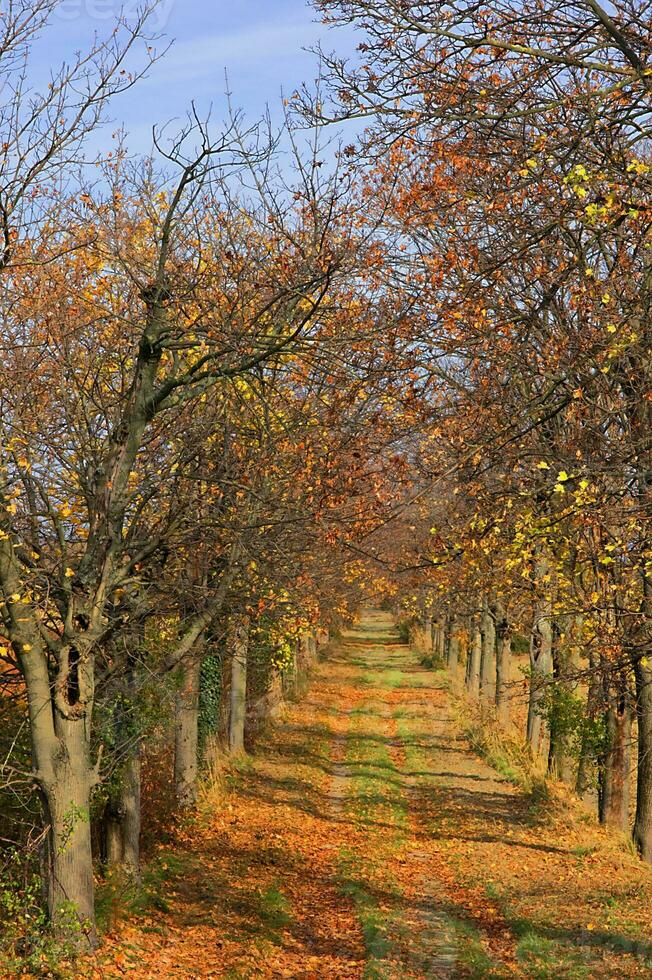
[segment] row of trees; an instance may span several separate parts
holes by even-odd
[[[98,858],[91,815],[103,820],[105,862],[138,875],[142,747],[153,732],[166,731],[175,744],[174,779],[179,806],[193,805],[197,792],[200,703],[230,675],[229,747],[241,751],[250,710],[302,661],[312,660],[316,627],[340,620],[356,601],[360,562],[354,544],[383,519],[402,478],[402,457],[393,446],[401,411],[386,408],[403,370],[398,322],[385,315],[383,329],[391,354],[377,343],[377,325],[386,301],[369,278],[381,262],[350,172],[342,166],[323,168],[319,150],[286,127],[282,167],[269,126],[247,128],[236,113],[216,136],[193,111],[181,132],[156,134],[156,157],[133,161],[120,141],[91,167],[84,156],[85,136],[95,129],[111,96],[132,85],[157,56],[146,28],[151,9],[117,24],[108,39],[55,73],[43,96],[28,90],[30,53],[57,6],[56,0],[13,4],[0,14],[3,138],[0,213],[4,242],[1,262],[0,597],[3,712],[9,718],[2,770],[13,813],[34,812],[50,920],[59,932],[84,943],[95,943],[94,879]],[[247,680],[248,646],[261,669]],[[20,838],[16,818],[3,837]]]
[[[28,89],[30,51],[58,1],[15,3],[0,14],[3,142],[0,195],[1,411],[0,591],[2,688],[14,721],[4,755],[7,791],[29,808],[37,796],[49,915],[58,928],[94,942],[93,870],[98,866],[89,815],[103,811],[106,859],[138,869],[140,752],[152,730],[175,740],[175,785],[180,806],[195,800],[201,705],[224,712],[223,676],[230,673],[230,744],[240,750],[247,712],[307,645],[317,626],[349,614],[375,571],[403,594],[420,595],[453,664],[468,649],[469,683],[507,712],[510,635],[530,636],[528,739],[566,776],[571,740],[580,739],[580,788],[598,754],[604,819],[624,822],[631,712],[638,735],[636,843],[652,859],[652,665],[650,646],[650,195],[648,35],[642,2],[607,11],[594,1],[453,6],[438,2],[321,0],[317,5],[331,21],[353,22],[362,34],[359,64],[323,55],[327,76],[318,100],[307,89],[291,102],[314,126],[360,116],[369,124],[359,142],[329,156],[288,121],[279,158],[277,137],[234,114],[217,136],[193,113],[180,133],[158,132],[155,158],[133,161],[120,141],[91,167],[83,149],[112,95],[132,85],[158,55],[147,31],[149,8],[54,75],[41,96]]]
[[[408,503],[413,530],[404,562],[436,620],[446,615],[449,659],[456,663],[459,632],[468,633],[469,685],[493,696],[500,714],[509,701],[509,633],[529,637],[529,702],[527,737],[534,753],[548,753],[551,769],[568,776],[570,741],[579,740],[579,788],[586,787],[588,758],[598,759],[602,819],[626,828],[633,714],[638,750],[634,840],[644,858],[652,860],[652,551],[650,542],[651,268],[650,44],[648,3],[632,2],[602,6],[594,0],[451,5],[443,2],[323,0],[319,6],[333,22],[354,23],[363,33],[356,64],[327,57],[333,101],[316,106],[305,92],[298,100],[305,111],[319,118],[367,118],[371,123],[362,141],[367,160],[369,197],[383,212],[387,275],[394,293],[409,297],[412,342],[417,353],[418,447],[412,458],[417,490]]]

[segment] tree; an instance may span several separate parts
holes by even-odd
[[[326,0],[318,6],[334,22],[356,23],[364,33],[357,65],[326,57],[332,102],[314,103],[305,91],[298,102],[314,119],[366,116],[380,121],[364,134],[360,150],[368,156],[395,250],[389,262],[397,289],[422,288],[412,310],[419,341],[441,383],[439,401],[458,421],[449,441],[459,473],[473,460],[475,474],[493,472],[504,500],[532,524],[516,526],[515,538],[532,564],[537,609],[532,637],[531,736],[538,743],[543,704],[573,683],[571,666],[559,667],[564,624],[581,616],[590,667],[602,671],[609,692],[621,689],[622,665],[638,677],[639,805],[634,834],[641,852],[647,855],[647,708],[645,675],[649,637],[646,523],[649,447],[641,426],[648,410],[649,363],[638,344],[647,347],[648,245],[649,44],[644,3],[606,8],[593,1],[453,9],[443,4],[341,2]],[[625,764],[626,723],[609,729],[621,744],[602,754],[603,775],[611,786],[627,782],[611,770]],[[559,751],[559,732],[551,731],[551,760]],[[614,701],[610,693],[603,707],[608,727]]]
[[[213,142],[201,124],[190,126],[168,151],[168,163],[178,169],[175,181],[149,164],[133,171],[120,160],[109,166],[110,192],[102,201],[88,192],[71,200],[72,220],[54,242],[23,243],[29,271],[5,298],[7,348],[3,407],[5,484],[0,566],[5,628],[24,676],[29,704],[36,779],[42,791],[52,832],[49,902],[54,920],[62,906],[75,909],[89,938],[93,938],[93,887],[88,814],[91,793],[99,777],[99,763],[90,757],[96,668],[108,638],[126,625],[118,597],[172,544],[180,517],[158,477],[184,460],[184,448],[170,436],[213,386],[252,372],[255,367],[316,337],[324,297],[352,255],[342,218],[346,188],[333,176],[308,202],[301,194],[286,207],[265,183],[269,146],[248,147],[236,121],[223,136]],[[184,624],[172,660],[179,664],[217,613],[220,591],[216,588]],[[236,196],[229,175],[246,164],[258,178],[258,212]],[[171,506],[155,519],[162,492]],[[41,305],[35,319],[34,296]],[[35,411],[45,422],[35,426]]]

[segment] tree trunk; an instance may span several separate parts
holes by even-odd
[[[542,753],[546,736],[546,728],[543,716],[543,700],[546,690],[546,684],[552,671],[552,638],[551,605],[549,598],[545,597],[536,601],[530,640],[530,682],[527,727],[527,740],[532,752],[535,756]],[[547,563],[543,560],[538,559],[535,568],[535,584],[539,584],[547,571]]]
[[[450,618],[449,631],[448,656],[448,666],[453,683],[457,677],[460,649],[459,622],[455,615],[451,614]]]
[[[106,852],[106,862],[109,869],[123,869],[131,876],[135,878],[139,877],[140,857],[140,829],[141,825],[140,802],[141,788],[140,745],[136,744],[129,752],[118,789],[111,795],[107,803],[105,818]]]
[[[308,639],[308,646],[310,658],[313,663],[317,662],[319,653],[317,641],[315,634],[309,634]]]
[[[588,792],[591,787],[592,779],[591,775],[595,760],[594,752],[589,728],[587,727],[583,735],[575,785],[576,791],[581,798]],[[586,716],[589,723],[593,722],[597,713],[600,694],[599,688],[600,684],[594,655],[590,647],[588,651],[589,665],[589,683],[586,706]]]
[[[480,673],[482,646],[482,638],[478,616],[472,616],[467,664],[466,684],[468,692],[472,697],[478,698],[480,689]]]
[[[314,664],[315,660],[315,651],[312,644],[310,642],[310,638],[308,634],[302,634],[299,640],[299,663],[302,669],[306,671],[310,670]]]
[[[317,650],[320,647],[325,647],[329,644],[330,640],[330,630],[327,628],[321,628],[316,632],[315,641]]]
[[[559,619],[552,621],[552,672],[554,681],[552,706],[553,710],[550,722],[548,760],[548,770],[550,774],[570,785],[573,781],[573,768],[570,752],[571,731],[569,725],[569,712],[573,690],[573,672],[578,669],[577,657],[573,663],[573,651],[576,647],[577,617],[564,617],[561,621],[567,624],[563,638]]]
[[[551,711],[549,718],[548,772],[557,778],[561,778],[565,763],[565,741],[563,700],[564,690],[563,678],[564,674],[563,658],[560,646],[560,629],[558,620],[553,620],[551,624],[552,632],[552,645],[551,652],[553,685],[552,689]]]
[[[30,623],[30,610],[26,605],[13,623],[12,644],[17,648],[25,683],[29,717],[34,778],[40,789],[47,832],[44,850],[48,912],[53,929],[70,944],[85,947],[95,945],[94,890],[90,819],[91,793],[97,781],[96,769],[91,762],[90,739],[94,689],[94,663],[89,639],[87,647],[81,650],[70,645],[62,646],[58,652],[58,671],[53,685],[48,668],[48,656],[34,622]],[[0,579],[4,593],[18,589],[18,582],[6,540],[0,543]]]
[[[450,613],[448,610],[443,617],[442,653],[442,659],[444,664],[448,666],[450,653],[450,641],[451,635],[450,631],[451,625],[451,618]]]
[[[441,635],[442,630],[440,618],[437,616],[433,618],[432,635],[433,638],[432,643],[433,658],[439,659],[439,652],[442,644]]]
[[[507,724],[509,720],[509,702],[508,695],[511,672],[511,630],[505,609],[500,602],[496,602],[495,607],[496,639],[496,676],[495,703],[498,720],[503,724]]]
[[[444,615],[439,615],[437,619],[436,632],[436,637],[434,647],[434,656],[443,664],[445,661],[446,635],[446,620]]]
[[[633,832],[633,838],[639,853],[645,861],[652,863],[652,666],[646,657],[646,663],[640,658],[635,661],[634,668],[636,687],[636,710],[638,726],[638,753],[636,814]]]
[[[105,848],[105,861],[107,870],[112,871],[119,869],[122,865],[123,845],[119,793],[112,794],[106,805],[103,817],[103,828]]]
[[[426,653],[430,654],[433,650],[433,622],[431,614],[426,614],[424,620],[424,648]]]
[[[486,596],[483,600],[480,629],[481,633],[480,691],[482,701],[490,702],[495,699],[496,649],[495,622]]]
[[[635,447],[635,465],[639,514],[638,518],[639,538],[637,543],[640,559],[639,571],[642,594],[638,623],[630,621],[627,627],[627,648],[633,663],[636,688],[636,706],[638,737],[637,796],[633,838],[639,853],[645,861],[652,863],[652,586],[652,576],[649,564],[652,475],[652,455],[649,448],[649,438],[652,420],[652,406],[648,398],[641,397],[641,379],[649,380],[650,359],[648,350],[644,349],[643,356],[635,362],[636,367],[627,359],[622,359],[624,371],[619,371],[619,381],[627,395],[626,403],[630,424],[630,444]]]
[[[239,616],[234,619],[229,645],[232,649],[232,659],[229,726],[228,735],[229,749],[231,753],[243,753],[245,749],[247,670],[249,620],[248,616]]]
[[[271,676],[268,689],[265,700],[267,707],[267,717],[274,717],[283,705],[283,693],[282,680],[280,671],[274,669]],[[314,644],[314,637],[312,640]]]
[[[199,692],[201,667],[199,658],[194,658],[192,661],[182,666],[182,683],[176,699],[174,780],[177,800],[180,806],[186,808],[194,805],[197,798],[198,760],[198,736]]]
[[[122,869],[133,878],[139,877],[140,851],[139,847],[141,818],[140,813],[141,779],[140,758],[140,734],[136,712],[137,697],[136,678],[137,650],[143,639],[143,627],[133,631],[126,659],[124,673],[119,679],[120,688],[115,694],[114,726],[115,742],[124,759],[119,781],[110,791],[104,814],[104,834],[106,866],[112,870]],[[115,656],[120,657],[120,650],[116,648]]]
[[[620,673],[615,680],[607,675],[606,682],[607,706],[606,710],[607,748],[600,770],[599,795],[599,812],[600,822],[609,827],[626,832],[629,824],[630,773],[631,755],[631,724],[632,720],[627,678],[624,673]]]
[[[53,782],[45,784],[46,815],[49,822],[48,857],[48,907],[50,919],[56,934],[94,947],[97,938],[95,928],[93,867],[90,818],[90,799],[95,779],[90,760],[90,748],[84,719],[58,719],[59,744]]]
[[[283,671],[282,676],[284,691],[291,697],[296,697],[299,689],[299,681],[300,683],[299,670],[298,647],[296,642],[291,645],[292,658],[291,661]],[[245,678],[245,715],[246,713],[246,676]],[[242,741],[244,746],[244,725],[243,727]]]

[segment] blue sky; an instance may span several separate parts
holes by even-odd
[[[302,81],[314,79],[316,72],[316,58],[305,50],[321,39],[324,47],[346,53],[354,48],[352,36],[340,30],[331,32],[318,22],[315,12],[304,0],[161,0],[152,24],[174,43],[166,55],[132,91],[114,102],[111,115],[115,123],[124,126],[129,134],[128,145],[136,152],[148,150],[151,144],[151,127],[183,116],[191,100],[195,99],[202,113],[212,102],[216,121],[224,117],[225,68],[228,72],[234,103],[254,119],[260,116],[267,102],[277,115],[282,89],[288,96]],[[63,0],[48,29],[46,43],[38,48],[38,75],[76,50],[85,48],[95,32],[105,34],[120,7],[135,9],[138,0]]]

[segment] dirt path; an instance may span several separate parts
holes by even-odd
[[[203,817],[187,828],[180,847],[162,852],[150,871],[152,902],[138,917],[114,928],[97,977],[265,977],[328,978],[599,977],[652,976],[647,940],[652,892],[649,872],[615,847],[595,827],[577,826],[564,815],[553,819],[470,751],[454,720],[442,676],[421,666],[382,614],[369,612],[314,675],[307,698],[289,708],[256,750],[207,801]]]

